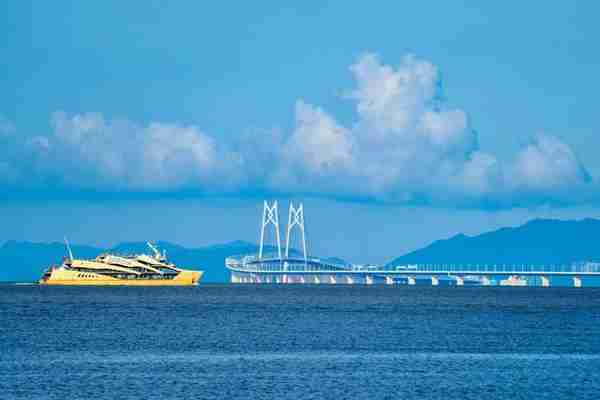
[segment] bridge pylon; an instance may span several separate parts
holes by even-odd
[[[282,259],[280,235],[279,224],[278,205],[277,201],[274,201],[271,206],[267,201],[264,201],[263,214],[261,228],[261,235],[259,251],[259,260],[262,260],[264,246],[265,234],[265,229],[270,225],[274,226],[276,242],[277,246],[278,256],[280,260]]]
[[[290,244],[292,231],[295,226],[300,230],[302,243],[303,255],[305,263],[307,262],[307,251],[305,230],[303,210],[303,205],[301,202],[297,208],[296,208],[292,202],[290,202],[288,217],[288,222],[286,236],[286,242],[285,257],[288,258],[289,256]]]

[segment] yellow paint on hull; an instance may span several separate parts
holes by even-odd
[[[99,274],[59,268],[52,271],[49,277],[39,280],[39,285],[58,285],[81,286],[193,286],[199,283],[203,275],[203,271],[198,271],[182,270],[172,279],[121,279]]]

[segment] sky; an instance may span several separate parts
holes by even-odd
[[[600,30],[594,20],[600,7],[591,1],[544,5],[515,2],[441,2],[351,4],[341,1],[244,3],[223,1],[217,4],[147,1],[115,2],[36,2],[7,0],[0,5],[0,213],[3,223],[0,240],[56,241],[67,235],[76,243],[109,245],[126,240],[167,240],[194,247],[241,239],[257,242],[263,199],[280,199],[280,220],[286,220],[288,200],[304,201],[310,252],[344,257],[356,262],[382,262],[435,240],[459,233],[475,234],[541,217],[564,218],[595,217],[600,214],[600,159],[594,155],[600,142],[597,104]]]

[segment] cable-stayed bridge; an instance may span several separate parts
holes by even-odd
[[[402,284],[413,285],[420,284],[443,285],[473,285],[540,286],[547,287],[552,286],[553,280],[561,280],[564,286],[565,278],[573,287],[582,287],[587,279],[600,278],[600,263],[584,262],[559,265],[535,265],[521,264],[517,265],[497,264],[419,264],[401,265],[391,268],[374,265],[355,265],[342,263],[338,261],[308,256],[304,217],[304,209],[302,203],[297,206],[290,202],[284,250],[282,249],[279,226],[278,204],[275,200],[272,204],[264,201],[259,253],[226,258],[226,267],[231,271],[231,281],[235,283],[300,284],[382,284],[393,285]],[[276,253],[264,253],[266,235],[269,228],[273,228]],[[291,240],[295,227],[300,233],[302,252],[298,254],[290,250]]]

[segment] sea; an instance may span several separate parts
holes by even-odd
[[[600,288],[370,286],[234,285],[225,284],[175,288],[93,287],[48,287],[32,285],[0,285],[0,399],[345,399],[600,399]]]

